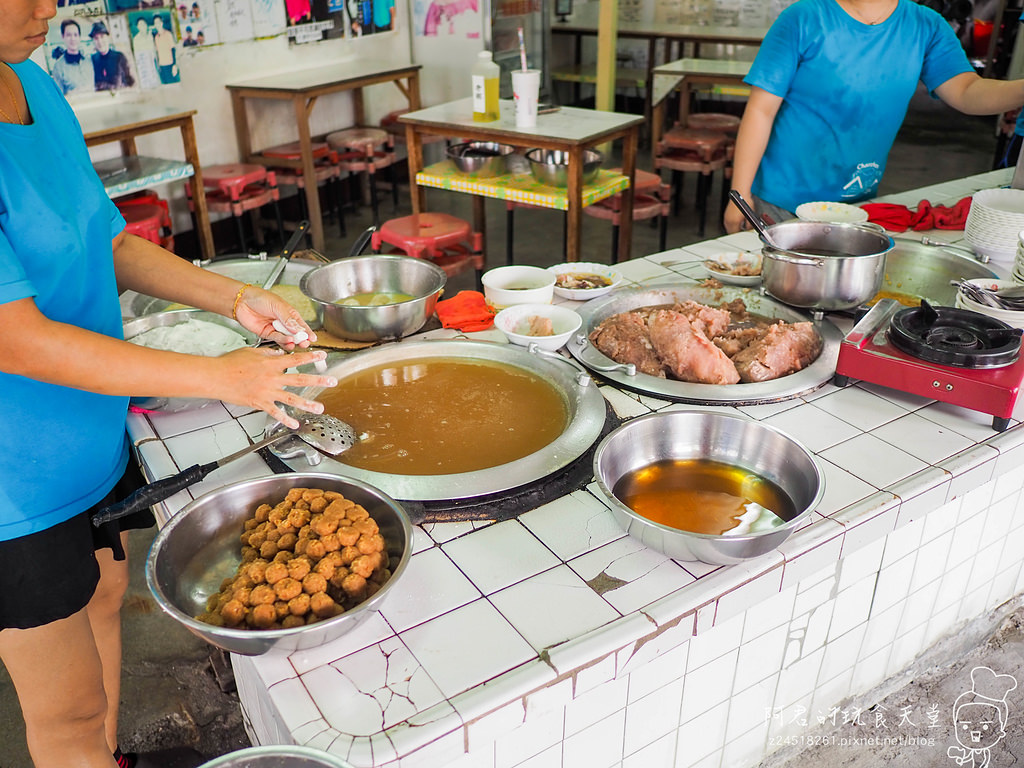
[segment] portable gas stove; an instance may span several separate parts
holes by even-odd
[[[1024,376],[1024,357],[1020,356],[1022,331],[981,313],[949,307],[933,307],[924,301],[920,308],[905,308],[892,298],[878,302],[855,326],[840,344],[834,384],[845,387],[851,379],[858,379],[993,415],[992,428],[1001,432],[1007,428]]]

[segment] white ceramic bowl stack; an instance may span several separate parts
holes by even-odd
[[[993,307],[979,303],[969,298],[964,293],[962,288],[957,293],[954,305],[958,308],[974,311],[1002,321],[1013,327],[1024,328],[1024,310],[1020,311],[1010,310]],[[993,291],[1000,289],[1018,286],[1017,282],[1003,279],[985,278],[964,281]]]
[[[1010,263],[1015,261],[1020,233],[1024,228],[1024,190],[1005,188],[981,190],[974,194],[971,207],[965,223],[965,239],[975,252],[997,262]]]
[[[1018,234],[1018,238],[1014,263],[1011,272],[1013,279],[1019,283],[1024,283],[1024,229]]]

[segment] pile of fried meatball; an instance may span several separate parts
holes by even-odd
[[[219,593],[208,598],[206,612],[195,618],[208,624],[239,629],[277,629],[294,628],[336,616],[357,605],[378,591],[391,575],[386,545],[376,523],[365,509],[337,492],[306,488],[292,488],[277,506],[262,503],[245,523],[241,539],[242,561],[234,578],[224,580]]]

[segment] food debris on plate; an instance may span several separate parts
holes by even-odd
[[[523,319],[514,330],[521,335],[535,337],[550,336],[555,335],[551,318],[538,315],[534,315]]]
[[[581,290],[588,290],[610,286],[613,281],[609,278],[605,276],[592,273],[580,273],[569,272],[558,274],[556,278],[556,286],[564,289]]]
[[[721,253],[716,257],[705,259],[703,265],[708,275],[725,283],[744,286],[752,286],[761,281],[762,260],[759,254],[755,254],[744,252]]]
[[[622,275],[612,268],[604,264],[587,262],[577,262],[554,265],[547,269],[555,273],[556,281],[554,288],[555,295],[573,300],[584,301],[606,294],[622,282]]]

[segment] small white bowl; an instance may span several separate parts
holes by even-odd
[[[526,304],[542,304],[551,303],[556,276],[545,268],[521,265],[514,265],[496,268],[483,273],[482,280],[485,299],[491,305],[499,310],[513,305]]]
[[[741,286],[754,286],[760,283],[762,279],[761,270],[762,258],[760,254],[739,251],[737,252],[725,252],[704,260],[703,265],[707,274],[721,282]],[[748,275],[733,274],[730,270],[741,264],[746,264],[756,267],[756,274]],[[717,269],[714,265],[724,265],[728,270]]]
[[[857,206],[835,202],[808,202],[797,206],[795,213],[801,220],[831,223],[860,223],[868,220],[868,212]]]
[[[521,304],[508,307],[500,311],[495,318],[495,326],[504,333],[511,342],[523,346],[528,346],[535,343],[542,349],[553,351],[560,349],[582,325],[582,318],[577,312],[559,305],[545,304]],[[550,319],[554,334],[547,336],[532,336],[527,334],[529,319],[536,316]]]
[[[554,287],[554,294],[560,297],[580,301],[586,301],[607,294],[624,281],[622,275],[611,267],[598,263],[576,262],[559,264],[546,268],[556,275],[556,283]],[[566,288],[558,286],[558,277],[562,275],[596,275],[609,281],[607,285],[590,288]]]

